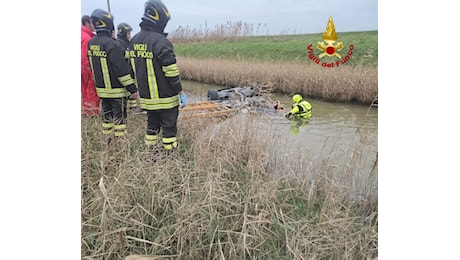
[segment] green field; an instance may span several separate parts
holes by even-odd
[[[186,57],[205,58],[228,59],[232,59],[248,61],[267,61],[284,62],[288,61],[307,62],[312,62],[308,57],[307,45],[311,44],[316,47],[317,42],[322,41],[322,33],[316,34],[289,35],[271,36],[250,36],[234,38],[223,38],[218,40],[206,41],[192,40],[186,41],[173,38],[171,40],[174,45],[176,55]],[[378,61],[378,31],[367,31],[363,32],[346,32],[338,33],[338,42],[343,42],[344,48],[341,52],[345,56],[350,45],[354,46],[353,54],[347,64],[354,65],[361,63],[367,66],[377,67]],[[315,48],[315,50],[318,54],[320,51]]]

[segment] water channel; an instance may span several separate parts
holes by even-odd
[[[295,170],[308,168],[311,173],[325,168],[339,177],[348,178],[352,176],[354,180],[369,185],[371,182],[373,186],[377,185],[378,157],[378,108],[364,105],[326,102],[306,98],[312,104],[312,117],[308,124],[303,126],[284,118],[283,114],[288,112],[292,103],[291,96],[276,94],[271,94],[268,99],[279,100],[285,109],[280,112],[264,113],[260,115],[260,123],[268,131],[260,131],[273,141],[272,150],[267,159],[268,166],[279,175],[288,174],[295,174]],[[190,81],[183,81],[183,86],[189,95],[189,103],[207,101],[207,90],[212,89],[223,89],[225,86],[206,84]]]

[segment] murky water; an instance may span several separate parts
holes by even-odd
[[[274,150],[270,156],[268,163],[280,174],[286,174],[300,168],[299,164],[307,164],[312,170],[327,166],[339,174],[349,171],[353,171],[353,176],[361,179],[372,179],[372,182],[376,182],[377,176],[378,126],[378,108],[361,105],[324,102],[315,100],[308,100],[312,106],[312,117],[307,125],[302,125],[284,118],[283,114],[288,112],[292,103],[291,97],[273,94],[269,98],[273,100],[280,100],[285,109],[278,113],[271,111],[261,114],[260,119],[261,125],[270,131],[261,131],[273,140]],[[225,88],[222,86],[205,84],[189,81],[183,81],[184,90],[190,93],[189,103],[198,102],[207,100],[207,90]]]

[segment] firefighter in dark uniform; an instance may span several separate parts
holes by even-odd
[[[124,55],[120,47],[112,36],[112,32],[114,31],[113,16],[104,10],[97,9],[92,12],[91,17],[97,35],[92,38],[88,45],[88,54],[96,85],[96,91],[101,100],[103,125],[102,123],[103,134],[108,136],[110,142],[112,133],[117,137],[121,137],[125,135],[127,131],[127,100],[138,98],[137,89],[134,81],[130,73],[129,67],[125,60]]]
[[[129,46],[131,38],[131,32],[133,29],[129,24],[125,23],[120,23],[117,28],[117,41],[121,47],[125,55],[126,62],[131,70],[131,66],[129,60]],[[131,100],[132,99],[128,100],[128,110],[134,110],[138,107],[138,103],[137,99]]]
[[[130,56],[131,62],[139,90],[139,98],[141,108],[147,111],[148,120],[145,138],[145,143],[150,150],[158,151],[158,147],[160,130],[162,130],[162,142],[164,150],[169,152],[177,149],[177,120],[179,112],[179,106],[181,101],[181,108],[185,107],[187,102],[185,93],[183,91],[175,56],[171,42],[166,38],[167,34],[164,33],[164,29],[170,19],[170,13],[161,0],[148,0],[144,6],[144,14],[140,23],[141,31],[132,38],[130,48]]]

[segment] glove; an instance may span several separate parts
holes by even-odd
[[[289,118],[293,115],[291,114],[293,113],[289,112],[284,115],[286,118]]]
[[[136,100],[138,97],[138,92],[135,92],[131,94],[128,98],[128,99],[132,100]]]
[[[181,108],[185,108],[187,104],[187,99],[185,93],[183,93],[179,94],[179,95],[181,103]]]

